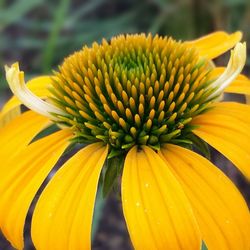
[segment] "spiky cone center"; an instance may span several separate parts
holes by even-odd
[[[117,153],[126,151],[135,145],[147,145],[158,150],[163,143],[177,143],[185,140],[185,136],[192,128],[189,124],[192,118],[204,110],[209,102],[208,97],[211,93],[209,74],[211,67],[208,60],[200,57],[198,51],[189,45],[176,41],[169,37],[163,37],[140,34],[142,35],[129,35],[112,38],[110,42],[103,40],[101,44],[94,43],[91,48],[86,47],[67,58],[55,74],[53,85],[50,89],[52,94],[50,98],[55,105],[67,114],[57,116],[61,123],[75,128],[75,138],[79,141],[90,143],[94,141],[101,140],[110,145],[112,150]]]

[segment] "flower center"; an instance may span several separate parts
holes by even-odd
[[[211,92],[209,77],[210,68],[209,61],[200,57],[197,50],[184,43],[178,42],[169,37],[161,37],[141,34],[135,35],[119,36],[111,39],[109,43],[105,40],[100,44],[94,43],[91,48],[85,47],[80,51],[75,53],[66,59],[55,75],[53,85],[51,89],[51,101],[67,115],[56,116],[60,123],[75,127],[75,135],[78,140],[89,143],[97,140],[101,140],[110,145],[113,150],[118,152],[129,149],[134,145],[147,145],[157,150],[163,143],[177,143],[184,140],[186,135],[192,128],[189,124],[192,118],[206,108],[209,100],[208,96]]]

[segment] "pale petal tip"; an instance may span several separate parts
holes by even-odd
[[[246,42],[241,43],[240,41],[239,43],[237,43],[234,50],[235,56],[244,67],[246,60]]]
[[[225,70],[220,76],[220,77],[211,84],[208,88],[213,88],[216,90],[206,99],[211,99],[222,94],[225,88],[230,85],[233,80],[240,74],[245,64],[246,60],[246,42],[240,43],[242,42],[238,42],[235,46],[234,49],[231,50],[231,54],[230,59],[227,66]]]
[[[8,70],[9,72],[10,67],[7,66],[9,65],[5,65],[4,68],[7,75]]]
[[[239,72],[238,75],[241,72],[245,64],[246,60],[246,42],[240,43],[242,42],[240,42],[236,44],[235,48],[231,50],[231,59],[230,57],[231,61],[232,59],[231,72],[235,71]]]
[[[10,73],[11,72],[15,72],[13,71],[17,72],[21,71],[19,69],[19,64],[20,63],[16,62],[14,63],[9,67],[10,66],[6,65],[4,66],[6,74]]]
[[[24,72],[19,70],[19,63],[18,62],[14,63],[10,66],[5,65],[6,78],[10,88],[14,95],[25,105],[32,110],[38,113],[51,119],[56,120],[56,118],[53,114],[63,115],[64,113],[62,110],[51,104],[44,101],[38,97],[33,94],[26,86],[24,78]]]

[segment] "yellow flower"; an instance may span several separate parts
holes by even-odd
[[[86,145],[60,167],[41,194],[35,208],[32,220],[31,235],[36,249],[45,250],[63,249],[82,250],[91,249],[91,226],[96,193],[99,179],[103,166],[108,173],[112,168],[117,172],[121,171],[121,193],[124,215],[132,242],[135,249],[172,249],[199,250],[203,240],[210,250],[250,250],[250,222],[249,211],[243,198],[229,179],[207,159],[192,151],[194,146],[202,152],[208,143],[227,157],[246,177],[250,178],[249,162],[250,158],[250,106],[231,102],[221,102],[223,91],[245,93],[249,88],[249,80],[240,74],[246,59],[246,45],[241,43],[241,33],[228,34],[224,32],[216,32],[194,41],[178,42],[169,37],[138,35],[130,35],[114,37],[108,42],[104,40],[101,44],[94,43],[91,48],[86,47],[67,58],[54,75],[35,78],[26,85],[23,72],[19,70],[18,64],[13,64],[10,68],[6,66],[6,76],[11,89],[15,96],[2,109],[1,115],[0,144],[1,172],[0,193],[0,229],[16,249],[23,249],[23,231],[27,212],[39,188],[67,147],[72,144]],[[233,48],[227,68],[216,68],[211,60]],[[36,135],[53,124],[57,126],[57,132]],[[19,113],[21,102],[31,110]],[[110,175],[108,181],[112,183],[115,179]]]

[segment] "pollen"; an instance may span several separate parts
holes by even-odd
[[[75,131],[75,138],[81,142],[103,141],[111,146],[114,152],[126,151],[135,145],[147,145],[154,149],[159,149],[163,143],[179,143],[192,128],[189,124],[193,117],[205,110],[209,102],[207,97],[210,92],[209,87],[211,83],[209,76],[211,65],[207,59],[201,57],[196,49],[185,43],[176,41],[169,37],[165,37],[139,34],[137,35],[123,35],[112,38],[109,42],[104,39],[101,44],[94,43],[91,47],[84,47],[66,59],[55,74],[51,88],[51,94],[50,98],[54,105],[63,111],[66,115],[57,115],[57,121],[64,125],[73,127]]]

